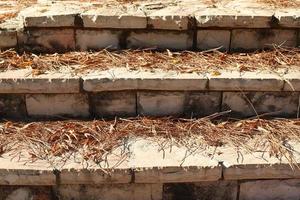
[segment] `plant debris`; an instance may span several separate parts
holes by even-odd
[[[235,121],[223,121],[213,122],[210,117],[195,119],[153,118],[138,117],[140,118],[119,119],[104,121],[106,120],[80,121],[71,120],[61,121],[44,121],[27,123],[6,121],[0,123],[0,155],[9,152],[13,155],[18,156],[20,152],[28,152],[31,157],[33,162],[38,159],[43,160],[47,160],[52,157],[57,157],[64,159],[64,155],[81,152],[83,160],[90,160],[96,163],[104,161],[111,152],[124,144],[124,140],[132,137],[153,138],[154,141],[159,141],[158,137],[171,141],[175,145],[184,146],[194,152],[197,149],[205,150],[208,147],[220,147],[226,145],[232,146],[238,149],[245,149],[250,152],[263,151],[271,157],[277,158],[280,160],[285,159],[290,162],[291,166],[298,164],[293,155],[298,152],[289,143],[289,141],[300,142],[300,119],[274,119],[268,120],[262,119],[258,119]]]
[[[33,74],[39,74],[48,71],[59,71],[66,68],[75,73],[84,73],[90,70],[107,70],[113,68],[123,67],[132,70],[138,70],[142,69],[151,71],[154,70],[177,71],[183,73],[189,73],[193,72],[198,73],[227,69],[227,70],[246,71],[262,71],[260,70],[275,71],[290,68],[298,68],[300,65],[300,49],[290,49],[279,47],[274,50],[250,53],[236,53],[230,54],[217,51],[207,52],[192,52],[188,51],[176,52],[166,51],[162,52],[147,50],[136,50],[110,51],[104,50],[97,52],[70,52],[63,54],[52,54],[38,55],[26,53],[20,55],[12,50],[4,51],[0,52],[0,70],[3,71],[17,69],[24,69],[28,68],[33,69]]]

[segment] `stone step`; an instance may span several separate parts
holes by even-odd
[[[230,71],[218,71],[218,74],[205,73],[201,74],[195,73],[179,73],[175,71],[142,71],[133,71],[123,68],[116,68],[111,70],[93,71],[73,76],[72,73],[65,73],[51,72],[39,75],[32,75],[33,71],[29,69],[21,70],[10,70],[0,73],[0,112],[2,118],[13,117],[81,117],[85,118],[94,117],[135,116],[139,115],[146,116],[205,116],[220,112],[227,111],[229,116],[240,117],[251,117],[259,115],[266,115],[282,117],[299,117],[299,96],[300,88],[299,71],[292,71],[283,73],[263,71],[246,72]]]
[[[299,29],[300,25],[299,14],[299,9],[293,8],[287,8],[275,9],[271,7],[267,9],[263,9],[249,5],[241,0],[241,6],[232,5],[213,7],[201,2],[192,2],[184,1],[175,5],[161,4],[162,8],[152,9],[150,5],[137,4],[125,5],[121,7],[116,5],[106,6],[95,3],[80,3],[65,1],[50,2],[33,5],[21,11],[16,19],[8,20],[0,26],[0,49],[15,48],[20,51],[47,52],[62,52],[78,50],[82,51],[91,50],[110,49],[151,48],[181,50],[207,50],[217,48],[224,51],[252,51],[260,49],[271,48],[275,46],[299,47]]]

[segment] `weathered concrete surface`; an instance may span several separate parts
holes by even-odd
[[[130,165],[134,168],[136,168],[135,173],[135,183],[168,183],[209,181],[215,181],[221,178],[221,168],[216,161],[209,158],[201,154],[196,154],[190,153],[188,148],[175,146],[169,143],[164,143],[164,147],[158,144],[163,141],[138,138],[133,140],[130,147],[132,153],[130,161]]]
[[[89,117],[89,107],[87,95],[83,94],[33,94],[31,95],[26,95],[26,104],[28,115],[32,117],[56,117],[60,116],[81,117]]]
[[[208,77],[209,81],[208,88],[209,90],[224,91],[281,91],[284,86],[284,82],[283,78],[279,76],[279,74],[264,71],[250,72],[227,71],[220,71],[220,75],[209,74]]]
[[[164,184],[164,195],[163,193],[164,200],[197,200],[201,199],[210,200],[236,200],[238,195],[237,189],[238,185],[236,181],[215,181],[214,182],[210,182],[188,183],[180,183],[168,184]]]
[[[137,95],[137,112],[139,115],[152,116],[181,116],[184,112],[185,94],[182,92],[170,92],[156,91],[154,92],[148,91],[144,92],[138,92]]]
[[[201,74],[191,73],[179,73],[175,71],[169,71],[167,72],[162,70],[148,71],[131,71],[125,68],[118,68],[102,71],[95,71],[88,74],[83,77],[84,82],[83,85],[84,90],[92,92],[110,91],[131,90],[159,90],[170,91],[174,90],[176,91],[180,90],[185,91],[206,90],[208,80],[205,76]]]
[[[71,200],[69,199],[78,200],[103,199],[116,200],[162,200],[162,184],[115,184],[111,185],[95,185],[91,186],[81,185],[66,185],[60,186],[59,191],[59,198],[62,200]]]
[[[120,8],[121,7],[116,7],[112,8],[108,6],[109,7],[98,7],[98,8],[95,6],[83,13],[81,15],[83,22],[84,27],[93,28],[103,28],[136,29],[145,29],[147,26],[147,21],[146,16],[142,11],[137,9],[136,7],[132,6]]]
[[[222,96],[221,92],[190,92],[186,97],[185,111],[184,112],[185,116],[190,117],[202,117],[210,115],[215,113],[220,112],[221,106],[221,102]]]
[[[26,116],[26,112],[25,97],[24,95],[4,94],[0,94],[0,118],[21,118]]]
[[[72,29],[50,29],[52,30],[44,29],[33,29],[35,30],[31,30],[23,32],[18,32],[18,39],[19,47],[22,49],[35,52],[57,53],[69,51],[74,50],[75,48],[74,30]]]
[[[300,196],[300,181],[299,179],[297,180],[264,180],[247,182],[241,183],[240,188],[240,195],[239,199],[242,200],[250,200],[254,199],[259,200],[272,200],[276,199],[285,200],[298,200]]]
[[[90,99],[91,99],[93,111],[95,116],[102,117],[112,117],[119,116],[117,117],[132,116],[136,116],[136,92],[132,91],[123,91],[119,92],[107,92],[97,93],[91,94]]]
[[[21,93],[25,94],[32,93],[80,93],[79,77],[78,76],[66,73],[51,73],[43,74],[35,76],[32,76],[33,70],[29,69],[25,69],[23,70],[11,70],[3,72],[0,72],[0,93]]]
[[[1,30],[1,27],[0,29],[0,49],[4,49],[15,48],[17,45],[17,35],[16,31],[12,30]]]
[[[161,31],[153,31],[149,32],[143,31],[135,31],[130,33],[127,39],[127,48],[154,48],[163,49],[180,50],[184,50],[191,49],[192,47],[193,41],[192,34],[186,33],[188,32],[173,32],[167,31],[169,32]]]
[[[297,115],[299,103],[299,92],[223,92],[222,110],[226,111],[229,110],[233,111],[230,113],[232,116],[243,117],[247,117],[264,114],[267,115],[285,117],[296,117]]]
[[[201,30],[197,31],[197,48],[200,50],[207,50],[217,48],[222,51],[228,51],[230,46],[230,38],[231,32],[228,30]]]
[[[119,40],[121,32],[120,31],[102,30],[76,30],[76,49],[83,51],[91,50],[110,49],[120,49]]]
[[[295,30],[270,29],[269,29],[233,29],[232,32],[231,46],[231,50],[236,51],[250,51],[258,49],[269,48],[273,48],[273,45],[282,45],[286,47],[296,47],[297,43],[297,31]]]

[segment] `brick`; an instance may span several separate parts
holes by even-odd
[[[284,87],[284,91],[300,91],[300,72],[298,70],[296,71],[291,70],[283,76],[283,78],[285,82]]]
[[[237,191],[238,185],[236,181],[215,181],[213,182],[188,183],[185,183],[164,184],[164,193],[163,195],[165,200],[176,200],[197,199],[221,200],[227,199],[225,200],[236,200],[237,198]]]
[[[84,27],[93,28],[107,28],[130,29],[145,29],[147,26],[147,20],[145,14],[140,10],[135,9],[137,8],[132,7],[128,6],[130,7],[124,7],[121,9],[116,7],[112,8],[102,7],[89,9],[87,12],[82,13],[81,18],[82,16]]]
[[[157,142],[150,139],[135,138],[130,144],[131,155],[130,162],[131,166],[135,168],[135,183],[171,183],[188,182],[211,181],[216,181],[220,179],[222,170],[217,161],[199,153],[191,154],[186,157],[187,152],[189,152],[188,147],[181,147],[168,143],[168,141],[161,141]],[[161,148],[160,142],[165,142],[163,143],[167,149],[163,150]],[[169,150],[169,145],[171,146]]]
[[[0,118],[21,118],[26,117],[26,112],[25,99],[24,95],[6,94],[0,94]]]
[[[106,48],[107,49],[120,49],[119,40],[121,33],[120,31],[99,30],[76,30],[76,48],[82,51],[93,50],[98,50]]]
[[[107,199],[130,200],[162,200],[162,184],[112,184],[114,185],[105,184],[103,185],[87,185],[89,186],[83,185],[64,185],[60,186],[59,191],[59,196],[61,200],[67,200],[71,199],[75,200],[88,199]]]
[[[26,103],[28,115],[34,117],[56,117],[60,116],[81,117],[89,117],[89,110],[88,99],[86,95],[82,94],[33,94],[31,95],[26,95]]]
[[[15,48],[17,45],[17,35],[16,31],[12,30],[1,30],[0,28],[0,49],[4,49]]]
[[[158,91],[154,92],[146,91],[148,92],[138,92],[137,95],[137,106],[138,104],[137,110],[138,114],[142,115],[151,116],[167,116],[172,115],[178,116],[182,115],[184,111],[184,107],[185,95],[183,92],[162,92]]]
[[[210,115],[215,113],[220,112],[222,95],[221,92],[192,92],[187,95],[186,100],[185,110],[184,112],[187,117],[202,117]]]
[[[296,47],[297,43],[297,31],[295,30],[291,30],[271,29],[234,29],[232,31],[231,50],[236,51],[249,51],[266,48],[273,48],[272,44],[273,45],[282,45],[288,47]]]
[[[296,117],[298,109],[299,99],[299,93],[295,92],[223,92],[222,110],[230,110],[232,111],[231,115],[236,116],[242,117],[246,117],[255,116],[257,112],[257,114],[265,114],[273,116],[288,117],[286,116],[292,117]]]
[[[20,48],[26,50],[35,52],[50,53],[58,53],[63,52],[70,51],[75,49],[74,30],[72,29],[50,29],[52,30],[44,29],[37,29],[33,30],[30,30],[23,33],[18,33],[18,39]]]
[[[73,76],[71,74],[63,73],[53,73],[45,74],[34,76],[32,76],[32,70],[11,70],[4,72],[0,73],[0,93],[22,93],[26,94],[33,93],[80,93],[79,77]]]
[[[127,48],[156,48],[161,49],[182,50],[186,50],[192,48],[193,40],[192,35],[186,32],[158,31],[147,32],[143,31],[136,31],[130,33],[127,39]]]
[[[226,30],[199,30],[197,33],[197,48],[201,50],[207,50],[217,48],[221,48],[219,49],[223,51],[227,51],[229,50],[230,42],[230,31]]]
[[[240,200],[250,200],[254,199],[259,200],[272,200],[276,199],[287,200],[298,200],[300,195],[300,180],[298,179],[296,180],[262,180],[245,182],[240,184]]]
[[[91,95],[91,98],[93,110],[95,115],[99,117],[113,117],[117,116],[121,117],[130,116],[136,116],[136,92],[126,91],[122,91],[120,92],[108,92],[96,93]]]
[[[262,71],[258,72],[243,72],[243,73],[236,71],[220,71],[220,75],[209,74],[208,76],[209,82],[208,86],[209,90],[224,91],[281,91],[284,86],[284,81],[282,77],[275,73],[266,72]]]

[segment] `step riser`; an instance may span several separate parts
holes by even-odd
[[[62,28],[46,29],[48,28],[36,28],[27,30],[22,32],[0,30],[0,49],[14,48],[20,51],[47,52],[64,52],[77,50],[82,51],[90,50],[113,49],[142,48],[152,48],[178,50],[207,50],[217,48],[222,51],[230,51],[234,52],[238,51],[245,52],[268,48],[273,48],[273,44],[278,45],[282,45],[286,47],[297,47],[299,44],[299,29],[204,29],[184,31],[158,30],[126,30],[118,29],[114,30],[110,29],[84,29]]]
[[[226,115],[234,117],[251,117],[263,114],[280,117],[289,117],[296,118],[299,114],[299,100],[300,96],[299,92],[242,92],[238,91],[232,92],[214,92],[192,91],[178,91],[174,92],[166,91],[117,91],[113,92],[66,94],[0,94],[0,100],[1,106],[0,113],[2,117],[16,118],[25,117],[56,117],[60,116],[89,118],[90,117],[111,117],[118,116],[122,117],[127,116],[154,116],[201,117],[213,114],[218,112],[231,110],[232,112]]]
[[[285,200],[298,199],[300,192],[299,183],[300,185],[300,179],[292,179],[288,180],[258,180],[238,182],[236,181],[221,181],[209,182],[187,183],[159,184],[125,184],[103,185],[59,185],[50,187],[44,186],[29,187],[27,186],[0,186],[1,193],[0,198],[2,200],[12,200],[35,199],[52,200],[56,199],[69,200],[101,199],[112,200],[186,200],[209,199],[222,199],[233,200],[240,199],[249,200],[253,199],[260,200],[267,200],[280,199]]]

